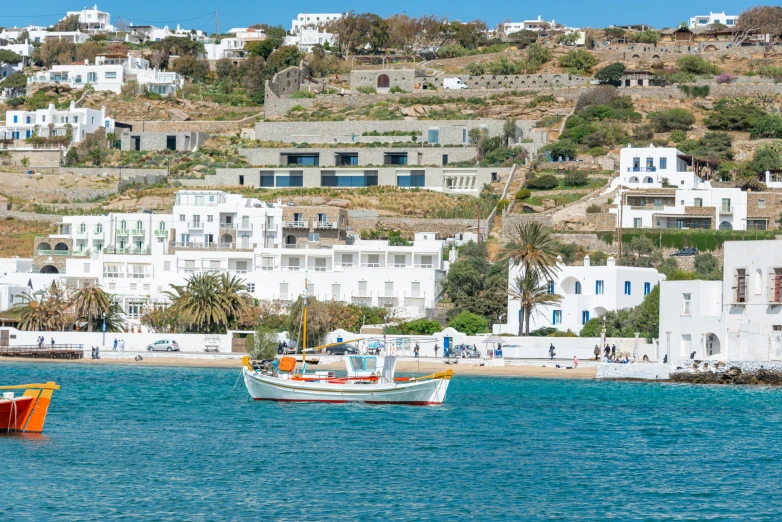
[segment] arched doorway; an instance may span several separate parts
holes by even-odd
[[[287,235],[285,241],[286,247],[290,248],[296,246],[296,237],[292,235]]]
[[[629,179],[629,183],[638,183],[639,181],[638,177],[634,176],[633,176]]]
[[[710,333],[705,335],[706,353],[707,356],[711,356],[719,354],[721,351],[721,345],[718,337],[714,333]]]
[[[390,80],[388,75],[386,74],[380,74],[377,79],[377,88],[389,88],[390,84]]]
[[[704,48],[704,52],[713,52],[718,50],[716,46],[712,45],[708,45]]]
[[[733,230],[732,225],[731,223],[727,221],[722,221],[719,226],[719,230]]]
[[[69,249],[67,244],[63,243],[59,243],[55,245],[54,252],[55,255],[68,255]]]
[[[653,183],[654,181],[652,177],[648,176],[644,178],[644,183]]]
[[[594,316],[597,317],[601,317],[606,314],[607,310],[606,308],[599,306],[594,308]]]
[[[59,273],[58,269],[54,266],[50,265],[45,265],[40,269],[40,273],[45,274],[57,274]]]
[[[36,251],[37,255],[51,255],[52,251],[51,245],[50,244],[46,242],[41,242],[38,246]]]
[[[229,234],[223,234],[220,240],[221,246],[222,247],[230,247],[233,242],[233,237]]]
[[[571,276],[572,277],[567,277],[560,282],[560,286],[565,294],[580,294],[581,287],[580,283],[576,278]]]

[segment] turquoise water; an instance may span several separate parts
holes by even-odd
[[[54,380],[62,385],[49,412],[43,438],[0,436],[0,480],[3,486],[0,520],[79,520],[136,519],[165,520],[510,520],[686,520],[699,519],[778,520],[782,509],[779,445],[782,440],[781,389],[471,377],[454,378],[444,407],[280,404],[227,399],[239,370],[48,364],[0,364],[0,382],[15,383]]]

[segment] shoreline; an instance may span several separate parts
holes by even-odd
[[[587,366],[573,369],[548,367],[538,363],[516,364],[501,366],[481,366],[473,364],[460,364],[448,365],[441,362],[423,361],[419,362],[403,360],[397,362],[396,369],[398,373],[415,373],[430,374],[452,369],[456,375],[478,375],[499,377],[584,379],[593,380],[596,375],[596,368]],[[108,358],[96,360],[88,359],[57,359],[6,357],[0,357],[0,364],[27,363],[107,365],[127,365],[173,367],[232,368],[240,369],[242,361],[238,358],[230,357],[214,359],[177,357],[146,357],[141,361],[136,361],[131,358]],[[319,365],[314,368],[325,370],[345,370],[341,360]],[[566,364],[565,360],[559,363]]]

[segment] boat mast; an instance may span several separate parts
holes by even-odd
[[[308,289],[308,285],[307,276],[305,272],[305,286],[303,298],[303,331],[302,354],[302,372],[303,374],[306,366],[306,358],[307,336],[307,309]]]

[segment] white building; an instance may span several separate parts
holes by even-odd
[[[323,32],[316,29],[303,29],[293,35],[290,35],[285,37],[284,45],[295,45],[303,52],[310,53],[315,46],[322,46],[327,43],[331,47],[334,43],[335,39],[335,35],[327,32]]]
[[[85,7],[80,11],[68,11],[64,19],[73,16],[78,16],[81,30],[88,33],[99,32],[111,32],[116,29],[111,25],[110,14],[99,10],[95,4],[92,9]]]
[[[778,240],[724,242],[723,281],[693,281],[665,282],[661,287],[660,318],[660,338],[661,352],[669,355],[669,361],[689,357],[695,351],[695,359],[715,358],[725,360],[782,360],[782,241]]]
[[[146,90],[162,95],[174,94],[181,86],[184,79],[177,73],[151,69],[148,60],[132,56],[104,55],[98,55],[95,64],[82,64],[55,65],[49,70],[44,70],[28,77],[28,84],[65,83],[78,90],[89,84],[97,91],[108,91],[120,93],[123,85],[129,81],[135,81]]]
[[[707,17],[707,15],[691,17],[689,20],[689,28],[694,29],[700,27],[706,27],[713,24],[721,24],[731,28],[737,24],[739,16],[737,15],[726,15],[726,12],[718,13],[711,12]]]
[[[267,37],[264,29],[256,28],[232,28],[226,33],[231,34],[235,37],[245,41],[245,42],[265,40]]]
[[[29,41],[43,44],[44,43],[49,40],[70,41],[76,44],[85,43],[91,36],[80,31],[59,31],[37,30],[33,30],[28,32],[29,36]]]
[[[87,135],[93,133],[99,128],[104,128],[107,133],[114,132],[115,121],[106,115],[105,106],[100,111],[87,108],[77,108],[72,100],[69,110],[57,110],[52,103],[45,109],[40,109],[33,111],[7,111],[5,127],[0,127],[0,135],[3,139],[22,140],[35,136],[48,137],[51,132],[53,136],[66,136],[70,129],[73,144],[83,141]]]
[[[336,21],[342,17],[344,13],[299,13],[296,20],[292,20],[290,34],[296,34],[301,30],[307,28],[318,28],[330,22]]]
[[[539,307],[530,319],[530,331],[545,327],[553,327],[563,331],[569,330],[578,333],[591,318],[600,317],[609,311],[631,308],[640,305],[647,294],[666,277],[652,268],[617,266],[613,257],[609,258],[606,266],[591,266],[590,258],[586,255],[583,266],[567,266],[559,260],[559,269],[553,280],[549,281],[550,292],[561,295],[563,299],[559,304],[549,307]],[[521,317],[520,302],[509,295],[507,324],[494,324],[494,334],[518,334]],[[509,288],[513,288],[515,280],[521,273],[520,267],[512,266],[509,271]]]
[[[30,57],[34,51],[34,47],[28,43],[11,43],[4,45],[0,45],[0,51],[4,50],[12,52],[20,56],[21,57],[21,61],[17,63],[5,64],[0,64],[0,79],[15,73],[22,71],[24,67],[30,64]]]
[[[190,30],[181,28],[178,24],[173,31],[166,25],[162,28],[149,25],[135,25],[131,24],[128,28],[128,35],[126,35],[126,41],[133,42],[160,41],[168,37],[177,37],[188,38],[192,40],[203,41],[205,37],[204,31],[192,29]]]
[[[610,212],[616,214],[623,228],[695,228],[729,230],[743,230],[757,228],[761,225],[754,218],[754,207],[750,208],[747,192],[737,188],[712,187],[711,182],[700,174],[697,159],[670,147],[650,147],[640,148],[627,147],[620,150],[620,163],[619,176],[612,181],[611,190],[619,187],[619,201],[622,208],[611,208]],[[776,188],[776,184],[772,182],[768,188]]]
[[[37,238],[33,253],[37,271],[57,275],[72,289],[97,283],[117,298],[130,321],[137,324],[147,305],[165,305],[168,300],[164,293],[173,284],[184,284],[191,274],[203,271],[235,274],[246,281],[249,293],[259,300],[276,300],[287,306],[303,292],[307,281],[308,294],[324,301],[335,300],[363,305],[386,306],[401,318],[419,318],[436,305],[447,266],[443,259],[444,242],[433,239],[434,234],[418,234],[412,246],[389,246],[387,241],[368,241],[358,240],[328,244],[321,237],[329,231],[344,233],[347,224],[341,219],[327,222],[326,213],[320,214],[311,222],[303,216],[306,208],[267,203],[219,191],[179,191],[171,214],[124,213],[99,216],[65,216],[58,234]],[[288,213],[294,221],[282,221]]]
[[[29,34],[35,31],[46,32],[46,27],[41,26],[29,25],[26,27],[21,27],[5,28],[0,31],[0,40],[13,41],[17,43],[25,43],[20,41],[20,37],[26,30]]]
[[[543,20],[541,16],[536,19],[530,20],[526,20],[522,22],[511,22],[502,24],[502,29],[506,35],[525,30],[540,32],[556,25],[555,19],[550,22]]]
[[[207,60],[218,60],[226,58],[232,59],[244,57],[245,52],[244,47],[245,41],[240,38],[224,38],[217,42],[213,40],[208,40],[204,45],[204,55]]]

